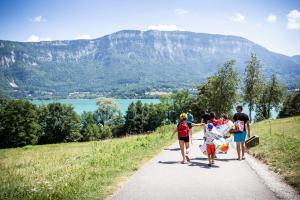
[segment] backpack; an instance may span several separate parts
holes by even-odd
[[[244,130],[244,125],[245,127],[244,121],[238,120],[234,122],[234,124],[235,128],[233,132],[238,133],[239,132],[243,132]]]
[[[179,123],[177,127],[178,135],[180,137],[187,137],[189,134],[189,130],[188,125],[186,121],[182,121],[180,122]]]

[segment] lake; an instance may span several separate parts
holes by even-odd
[[[44,105],[46,105],[50,103],[57,102],[58,102],[71,105],[74,107],[75,112],[76,112],[79,114],[83,113],[83,111],[93,111],[97,110],[96,99],[59,99],[55,100],[33,100],[32,103],[36,105],[46,104]],[[131,103],[140,100],[143,102],[141,103],[158,103],[161,101],[158,99],[116,99],[117,102],[123,115],[125,115],[128,107]]]
[[[84,111],[93,111],[97,110],[96,99],[58,99],[56,100],[35,100],[31,101],[36,105],[37,105],[45,104],[46,105],[50,103],[57,102],[72,105],[76,113],[80,114]],[[144,103],[153,103],[155,104],[160,102],[160,100],[158,99],[116,99],[117,102],[123,115],[125,115],[128,107],[131,103],[140,100]],[[273,119],[274,118],[276,118],[278,114],[279,113],[274,110],[274,109],[271,111]],[[244,107],[244,113],[248,114],[248,107],[246,104]],[[253,110],[252,116],[253,120],[255,116],[255,113]],[[233,109],[232,112],[235,112],[235,109]]]

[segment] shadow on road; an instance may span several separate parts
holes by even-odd
[[[195,162],[191,161],[189,165],[190,166],[194,167],[192,166],[198,166],[202,168],[208,168],[206,169],[213,168],[218,168],[220,167],[216,165],[212,165],[210,168],[208,165],[208,163]]]
[[[160,161],[157,163],[164,164],[181,164],[180,161]]]
[[[224,161],[225,162],[237,160],[234,158],[216,158],[213,160],[218,161]],[[196,158],[192,158],[191,160],[207,160],[207,158],[201,158],[203,157],[199,158],[200,157]]]
[[[175,151],[179,151],[181,149],[179,148],[166,148],[163,150]]]

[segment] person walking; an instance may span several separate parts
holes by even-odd
[[[241,106],[237,106],[236,108],[237,114],[236,112],[233,118],[236,129],[238,128],[238,131],[234,133],[234,142],[236,142],[237,152],[238,156],[237,160],[245,159],[244,155],[245,151],[245,146],[246,135],[247,133],[249,139],[250,137],[250,123],[248,115],[242,112],[243,111],[243,107]],[[246,132],[246,128],[247,126],[247,130]]]
[[[180,149],[181,151],[182,159],[181,163],[184,164],[186,160],[189,162],[190,162],[189,153],[189,128],[187,122],[187,115],[186,113],[182,113],[179,118],[179,122],[176,128],[173,133],[173,136],[176,132],[178,133],[178,137]]]
[[[192,140],[192,135],[193,121],[193,115],[191,114],[191,110],[190,108],[187,114],[187,123],[189,128],[189,132],[191,143],[192,144],[193,143]]]

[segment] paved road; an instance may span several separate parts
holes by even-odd
[[[194,135],[191,155],[191,164],[180,164],[180,152],[178,144],[176,143],[167,148],[156,157],[150,161],[134,174],[112,197],[113,200],[127,200],[182,199],[216,199],[223,200],[228,199],[232,200],[236,199],[240,200],[255,199],[267,200],[272,199],[277,199],[274,193],[270,191],[257,174],[251,168],[246,161],[235,161],[236,154],[232,148],[225,154],[219,154],[215,162],[215,166],[210,168],[207,165],[208,162],[206,158],[200,151],[198,146],[203,143],[202,134],[198,134]]]

